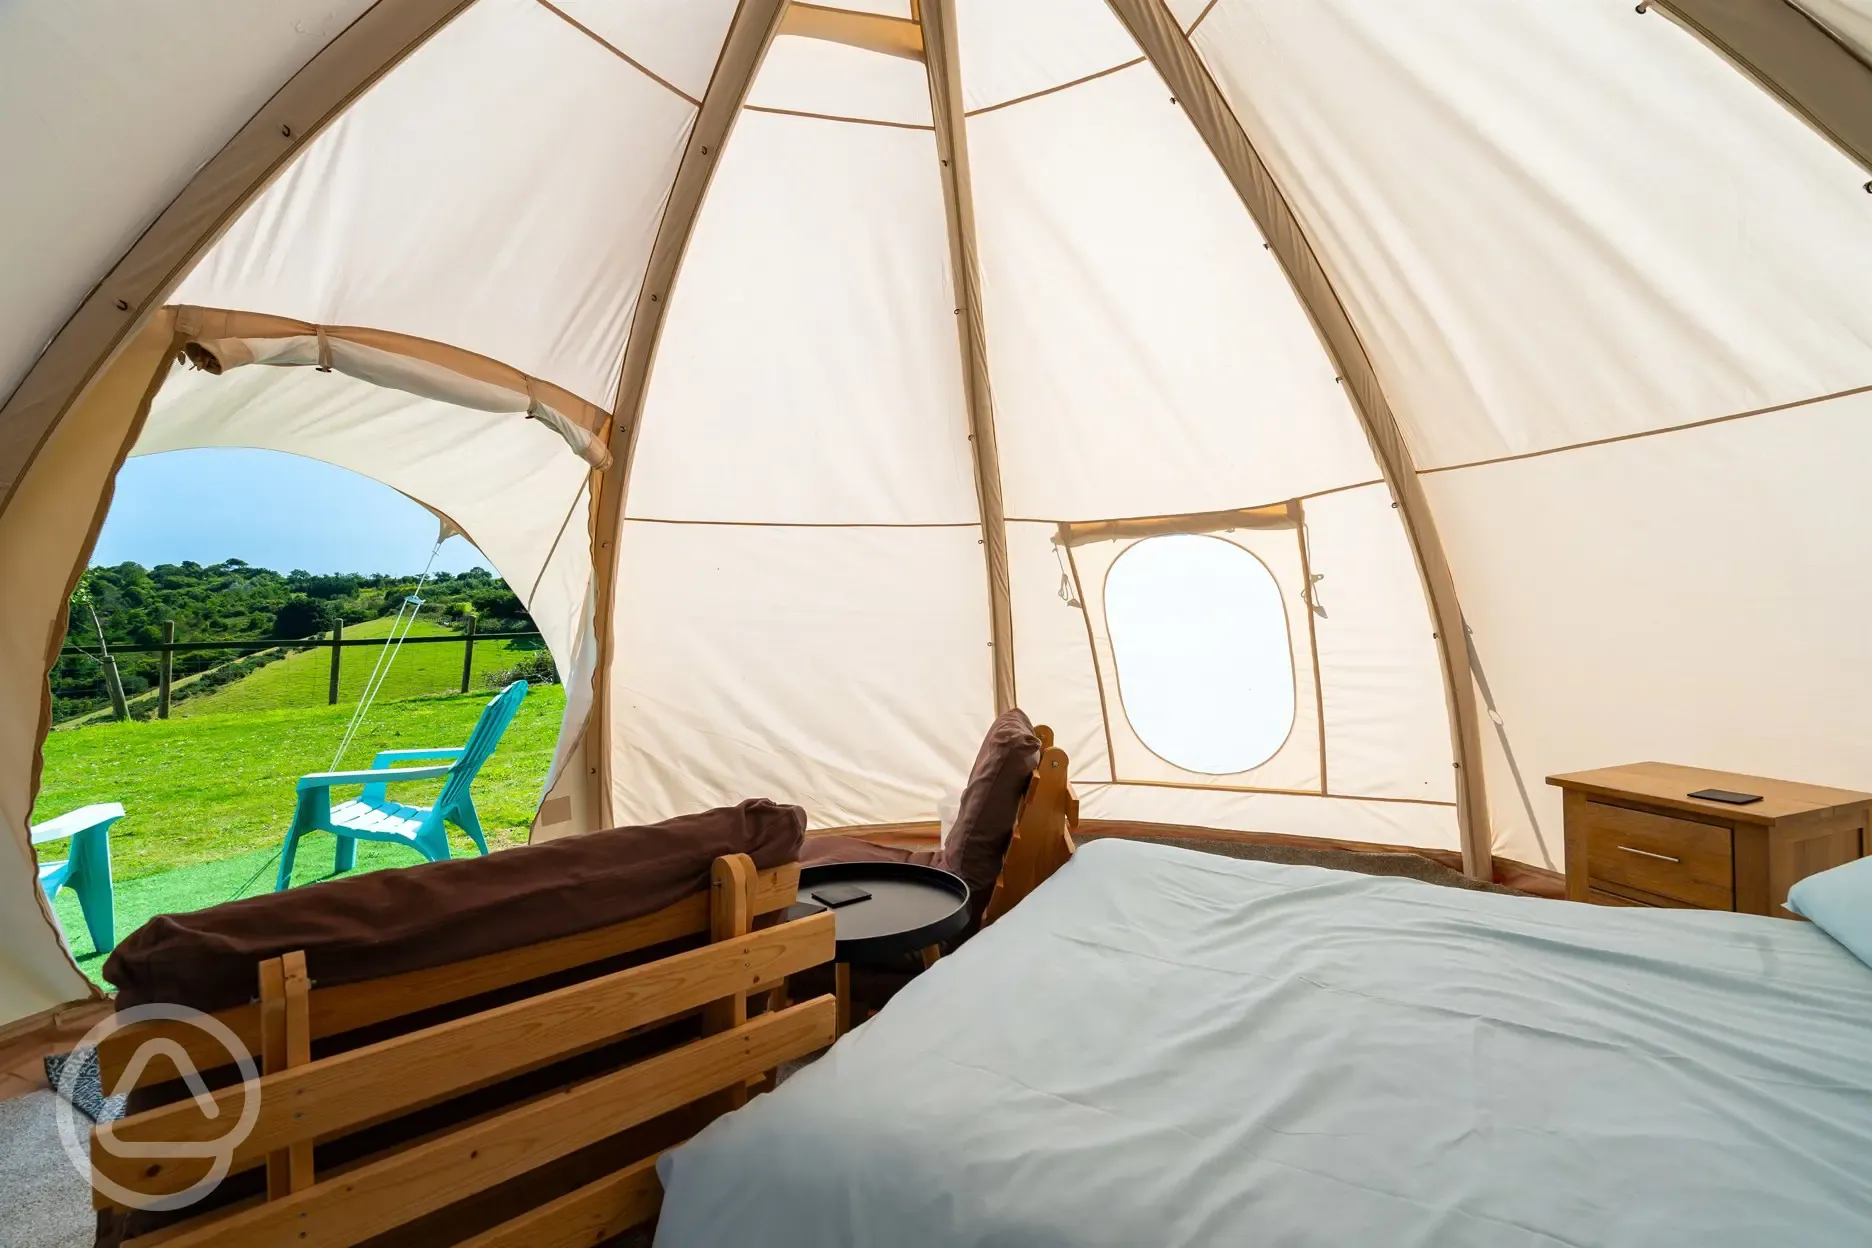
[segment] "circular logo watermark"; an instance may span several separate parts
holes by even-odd
[[[169,1142],[118,1139],[113,1121],[81,1126],[73,1095],[89,1064],[68,1060],[60,1076],[55,1114],[61,1143],[74,1166],[98,1192],[126,1208],[161,1212],[188,1207],[210,1194],[231,1170],[234,1154],[254,1128],[260,1108],[259,1073],[251,1053],[232,1030],[215,1017],[184,1006],[156,1003],[121,1011],[92,1028],[79,1043],[79,1051],[93,1050],[108,1034],[127,1025],[161,1020],[201,1031],[230,1056],[241,1074],[241,1109],[228,1131],[213,1140]],[[88,1139],[113,1156],[127,1158],[181,1158],[209,1160],[208,1174],[182,1191],[168,1194],[139,1193],[126,1188],[93,1170]],[[153,1060],[162,1056],[175,1067],[204,1118],[221,1118],[224,1109],[211,1093],[187,1050],[170,1035],[155,1035],[137,1046],[115,1088],[101,1089],[106,1097],[126,1095]]]

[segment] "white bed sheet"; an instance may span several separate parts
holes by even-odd
[[[657,1248],[1012,1245],[1521,1245],[1872,1246],[1872,971],[1806,922],[1726,914],[1601,908],[1210,856],[1140,843],[1097,840],[1006,917],[924,975],[815,1064],[663,1158],[664,1205]]]

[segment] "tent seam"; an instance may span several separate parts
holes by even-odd
[[[1031,92],[992,104],[965,111],[964,116],[970,118],[990,113],[1092,82],[1144,63],[1149,59],[1144,55],[1057,85]],[[1186,37],[1191,36],[1222,0],[1211,0],[1184,31]]]
[[[828,114],[770,106],[747,104],[742,111],[754,112],[824,121],[923,131],[932,131],[936,128],[931,124],[903,122],[880,119]]]
[[[1186,37],[1191,37],[1219,4],[1222,0],[1210,0],[1184,31]]]
[[[1053,526],[1062,524],[1071,525],[1116,524],[1206,514],[1202,512],[1183,512],[1179,513],[1155,513],[1114,517],[1084,517],[1072,518],[1023,516],[1006,518],[1007,523],[1027,523]],[[1375,478],[1285,498],[1269,503],[1255,504],[1228,510],[1247,511],[1276,506],[1289,502],[1304,502],[1333,495],[1386,484],[1383,478]]]
[[[1531,451],[1460,463],[1419,469],[1420,476],[1449,472],[1515,462],[1586,449],[1694,430],[1817,405],[1872,392],[1872,383],[1780,404],[1648,430],[1644,430]]]
[[[1001,110],[1016,105],[1051,95],[1110,76],[1145,63],[1148,58],[1140,56],[1130,60],[1063,83],[964,112],[964,118],[971,118]]]
[[[621,523],[633,523],[754,528],[773,528],[864,529],[877,528],[900,529],[954,529],[979,527],[979,521],[919,522],[807,521],[752,521],[631,516],[622,516]]]
[[[615,56],[654,82],[698,108],[702,105],[699,100],[656,73],[548,0],[535,0],[536,3]]]

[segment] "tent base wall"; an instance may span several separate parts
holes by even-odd
[[[1128,839],[1192,839],[1308,850],[1326,850],[1365,853],[1416,855],[1460,873],[1464,869],[1461,852],[1413,846],[1378,844],[1285,834],[1225,830],[1199,826],[1122,820],[1083,819],[1073,833],[1078,842],[1107,836]],[[940,843],[937,822],[887,824],[856,828],[814,829],[807,837],[847,835],[878,844],[907,849],[930,849]],[[1493,883],[1546,898],[1566,899],[1565,875],[1495,855]]]

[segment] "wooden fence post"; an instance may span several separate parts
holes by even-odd
[[[120,674],[115,658],[107,653],[103,656],[102,663],[103,672],[113,710],[113,717],[118,721],[124,721],[129,718],[129,714]]]
[[[343,627],[342,618],[334,621],[331,636],[331,654],[328,699],[328,705],[337,705],[339,698]]]
[[[460,686],[460,692],[464,694],[469,692],[472,670],[473,655],[477,628],[477,616],[470,614],[467,619],[464,654]]]
[[[173,651],[165,648],[159,655],[159,678],[158,719],[169,720],[172,705]],[[176,626],[173,620],[163,622],[162,639],[165,647],[174,645]]]

